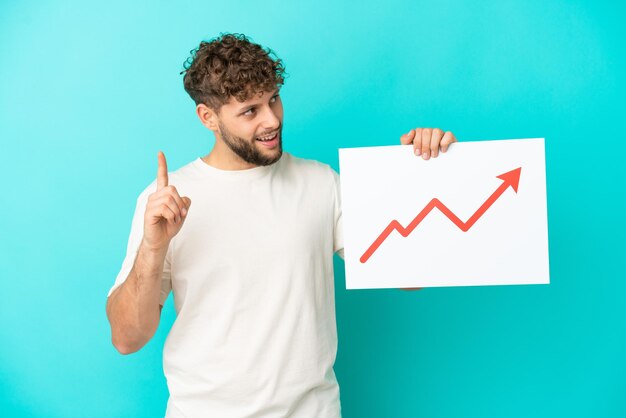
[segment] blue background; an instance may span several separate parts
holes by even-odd
[[[560,1],[413,1],[403,0],[344,2],[321,0],[307,2],[251,1],[124,2],[26,1],[0,3],[0,165],[2,169],[0,217],[0,269],[2,284],[0,343],[0,415],[14,417],[156,417],[164,414],[168,391],[161,366],[162,345],[175,316],[170,296],[156,337],[138,353],[123,357],[112,348],[105,310],[106,295],[121,265],[137,194],[156,177],[157,150],[165,151],[171,171],[210,151],[213,135],[198,121],[179,74],[190,49],[222,32],[242,32],[274,50],[284,60],[289,77],[282,91],[285,114],[285,150],[298,156],[323,161],[338,169],[338,147],[399,144],[399,136],[413,127],[438,127],[453,131],[460,140],[546,137],[551,285],[436,288],[409,293],[397,289],[345,291],[344,263],[336,257],[336,295],[339,342],[337,367],[344,417],[626,417],[626,309],[624,168],[625,18],[624,2]]]

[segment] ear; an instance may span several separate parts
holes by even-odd
[[[214,132],[218,130],[218,119],[216,111],[209,107],[201,103],[196,106],[196,112],[202,124],[206,127]]]

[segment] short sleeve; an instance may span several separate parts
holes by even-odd
[[[334,245],[334,250],[343,260],[344,256],[344,241],[343,237],[342,214],[341,200],[340,179],[339,174],[334,170],[332,170],[333,175],[334,179],[334,194],[335,198],[334,205],[334,240],[333,247]]]
[[[143,224],[145,211],[149,194],[153,193],[156,189],[156,182],[153,182],[141,193],[137,199],[135,211],[133,216],[129,238],[128,237],[127,251],[120,270],[116,278],[113,286],[109,291],[107,297],[126,280],[131,271],[141,242],[143,237]],[[171,290],[171,268],[172,246],[170,246],[165,259],[161,281],[160,304],[163,305]]]

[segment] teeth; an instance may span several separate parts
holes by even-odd
[[[276,135],[276,133],[275,133],[270,136],[266,136],[257,138],[259,140],[263,141],[267,141],[274,138]]]

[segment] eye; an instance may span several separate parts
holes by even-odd
[[[241,115],[246,116],[252,116],[256,111],[257,110],[253,107],[242,113],[241,114]],[[278,100],[279,96],[279,94],[275,94],[270,100],[270,103],[274,103]]]

